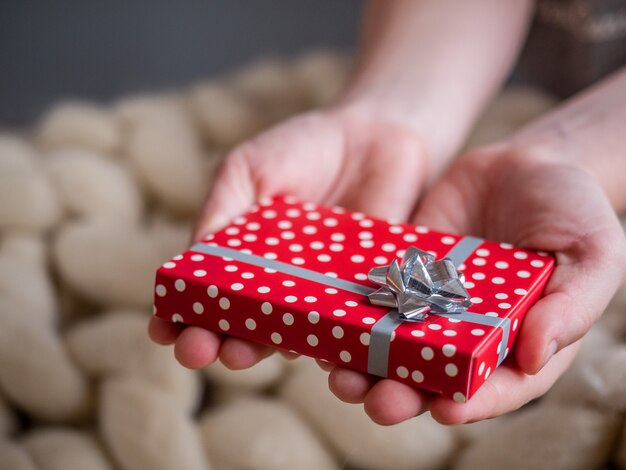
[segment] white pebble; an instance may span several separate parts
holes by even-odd
[[[69,213],[87,217],[105,217],[127,222],[137,222],[142,214],[143,202],[137,185],[127,169],[119,162],[112,160],[92,151],[78,150],[65,150],[56,152],[46,157],[44,166],[61,201]]]
[[[259,470],[311,470],[324,469],[330,470],[340,468],[314,433],[295,412],[283,403],[270,399],[260,397],[238,400],[210,411],[200,418],[201,431],[205,445],[217,468],[225,468]]]
[[[30,152],[27,146],[20,141],[7,136],[0,136],[0,230],[30,230],[41,231],[54,225],[59,219],[61,215],[60,205],[57,196],[49,179],[40,166],[34,154]]]
[[[22,316],[19,310],[15,310],[4,304],[0,304],[0,380],[0,387],[7,399],[33,417],[53,421],[65,421],[75,419],[83,415],[88,407],[90,398],[87,381],[83,375],[70,359],[60,339],[50,327],[35,324],[29,319]]]
[[[454,445],[454,439],[450,429],[438,424],[426,414],[394,426],[385,427],[375,424],[365,413],[361,407],[340,402],[328,389],[326,372],[321,371],[310,359],[302,358],[298,360],[298,367],[287,379],[279,392],[282,397],[300,413],[307,418],[320,434],[325,436],[332,447],[340,457],[340,461],[352,466],[367,470],[406,469],[420,468],[425,469],[441,468],[448,460]],[[389,445],[381,445],[382,441]]]
[[[22,438],[22,443],[25,449],[40,470],[106,470],[113,469],[113,465],[108,460],[96,439],[88,433],[68,428],[44,428],[35,430]]]
[[[101,387],[98,422],[100,433],[105,444],[119,465],[126,470],[167,470],[171,469],[190,470],[207,470],[209,467],[203,451],[197,428],[190,415],[183,410],[178,404],[171,400],[171,396],[148,383],[136,378],[116,378],[106,380]]]
[[[117,151],[121,143],[121,132],[113,115],[110,111],[90,103],[72,102],[66,102],[52,108],[43,117],[38,130],[36,138],[39,145],[42,149],[47,151],[65,148],[82,148],[104,152],[112,152]]]
[[[609,414],[581,407],[570,407],[557,404],[540,404],[521,411],[508,419],[505,426],[495,426],[488,430],[462,453],[455,466],[455,470],[486,468],[550,470],[568,470],[600,468],[607,458],[618,431],[618,418]]]
[[[87,374],[93,377],[104,378],[110,376],[130,376],[144,379],[153,386],[170,394],[172,401],[178,403],[181,408],[190,411],[197,407],[200,396],[200,385],[196,373],[180,365],[176,360],[171,347],[165,347],[152,342],[147,335],[148,316],[139,312],[127,311],[112,311],[80,322],[71,327],[66,334],[68,349],[79,367]]]

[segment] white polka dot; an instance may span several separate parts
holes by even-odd
[[[297,301],[298,300],[296,296],[290,295],[289,295],[284,298],[284,300],[288,303],[293,303]]]
[[[244,248],[239,250],[241,253],[249,254],[252,254],[252,252],[251,250],[247,248]],[[231,261],[232,261],[232,259],[228,260]],[[225,260],[227,259],[225,258],[224,258]]]
[[[434,323],[432,323],[428,325],[428,328],[435,331],[443,329],[442,328],[442,326],[438,324]]]
[[[234,283],[230,286],[231,290],[236,291],[242,290],[244,287],[245,286],[241,283]]]
[[[175,256],[174,255],[173,260],[181,260],[183,259],[183,255],[180,254]],[[191,257],[193,260],[193,256],[194,256],[196,255],[192,255]],[[201,256],[203,255],[198,255]]]
[[[265,239],[265,242],[267,245],[274,246],[279,244],[279,239],[275,237],[269,237]]]
[[[457,241],[452,237],[448,236],[444,236],[443,238],[442,236],[441,242],[446,245],[451,245],[455,243]]]
[[[312,324],[316,324],[319,322],[320,318],[320,316],[318,312],[316,311],[312,311],[310,312],[309,312],[307,317],[309,322]]]
[[[291,259],[292,264],[297,265],[301,265],[305,264],[305,262],[304,258],[300,257],[295,257]]]
[[[517,259],[526,259],[528,258],[528,254],[526,252],[518,251],[514,253],[514,257]]]
[[[495,312],[486,312],[485,315],[488,316],[495,317],[499,317],[499,315]]]
[[[204,260],[204,256],[200,254],[193,254],[190,259],[195,262],[202,261]]]
[[[483,302],[483,299],[479,297],[473,297],[469,300],[474,304],[479,304]]]
[[[411,373],[411,377],[414,382],[418,383],[422,383],[424,380],[424,375],[421,371],[417,370],[416,370]]]
[[[317,256],[318,261],[323,262],[329,262],[331,259],[330,255],[326,254],[321,254]]]
[[[497,293],[495,296],[496,300],[497,299],[503,300],[508,298],[508,294],[504,293]]]
[[[231,247],[237,247],[241,245],[242,244],[241,240],[237,239],[230,239],[228,240],[227,241],[227,245]]]
[[[335,326],[332,330],[332,334],[334,338],[339,339],[343,338],[344,334],[344,329],[339,326]]]
[[[487,276],[483,273],[478,272],[472,274],[472,278],[476,280],[484,280],[486,277]]]
[[[325,218],[323,221],[323,225],[329,227],[334,227],[338,225],[338,221],[336,218],[330,217],[329,218]]]
[[[359,239],[364,240],[370,240],[374,237],[373,236],[372,232],[366,231],[361,231],[358,235]]]
[[[311,225],[306,225],[308,226],[304,226],[302,230],[304,234],[311,235],[317,233],[317,229],[316,227]]]
[[[472,261],[473,264],[477,266],[483,266],[486,264],[486,260],[483,258],[481,258],[477,257],[479,258],[474,258]]]
[[[251,222],[247,224],[246,227],[248,230],[253,231],[259,230],[261,226],[260,225],[258,222]]]
[[[389,227],[389,232],[395,234],[399,234],[403,232],[403,228],[401,226],[393,225]]]
[[[218,293],[218,289],[217,286],[213,285],[210,285],[207,289],[207,293],[209,297],[213,298],[217,297]]]
[[[363,333],[362,332],[359,338],[359,339],[362,345],[368,346],[370,342],[370,334],[366,332]]]
[[[501,269],[506,269],[510,266],[509,265],[507,262],[503,261],[497,261],[495,264],[496,268]]]
[[[455,346],[451,344],[446,344],[442,347],[442,351],[445,357],[453,357],[456,352],[456,346]]]
[[[511,305],[510,303],[503,302],[498,304],[498,307],[502,309],[508,309],[512,306]]]
[[[388,252],[392,252],[396,250],[396,245],[392,243],[384,243],[381,248],[382,248],[383,251]]]
[[[242,216],[238,216],[233,219],[233,223],[237,225],[241,225],[245,224],[247,220],[246,218]]]
[[[224,319],[220,319],[218,323],[219,328],[224,331],[228,331],[230,329],[230,325],[228,321]]]
[[[517,319],[515,319],[512,326],[512,330],[515,331],[517,329],[519,322],[519,320]]]
[[[282,320],[284,324],[289,326],[294,324],[294,316],[290,313],[286,313],[282,316]]]
[[[197,314],[201,314],[204,312],[204,308],[203,304],[199,302],[195,302],[192,307],[194,312]]]
[[[359,225],[364,228],[368,228],[373,227],[374,223],[372,220],[366,219],[364,219],[359,222]]]
[[[466,398],[464,394],[460,392],[455,392],[453,395],[453,400],[456,402],[460,403],[464,403],[466,402]]]
[[[501,351],[502,346],[502,342],[501,340],[498,344],[496,351],[497,354],[499,355]]]
[[[319,340],[317,336],[313,334],[309,334],[307,337],[307,342],[310,346],[314,347],[318,345],[319,344]]]
[[[257,325],[255,320],[251,318],[249,318],[245,320],[245,325],[248,330],[255,330]]]
[[[277,216],[277,212],[274,210],[273,210],[269,209],[271,210],[266,210],[261,213],[261,216],[264,218],[268,219],[272,219],[276,217]]]
[[[361,220],[365,217],[363,213],[359,212],[354,212],[351,214],[351,218],[354,220]]]
[[[482,248],[477,250],[476,251],[476,255],[481,257],[485,257],[490,255],[490,251],[487,249]]]
[[[321,217],[320,213],[314,211],[312,212],[307,213],[306,218],[309,220],[319,220]]]
[[[257,288],[257,292],[264,294],[270,292],[271,289],[269,287],[265,286],[259,286],[261,287]]]
[[[199,277],[203,277],[207,275],[207,271],[203,270],[195,270],[193,273],[194,276]]]
[[[328,295],[329,294],[333,295],[338,293],[337,289],[333,288],[326,288],[325,291]]]
[[[376,323],[376,320],[374,318],[370,317],[366,317],[362,319],[362,321],[364,324],[368,324],[368,325]]]
[[[540,260],[533,260],[530,262],[531,266],[538,268],[542,267],[546,264],[542,261]]]
[[[245,279],[250,279],[254,278],[254,274],[250,272],[245,272],[241,274],[241,277]]]
[[[355,263],[361,263],[365,260],[364,256],[357,254],[351,256],[351,261]]]
[[[378,256],[374,258],[374,263],[378,264],[379,265],[383,265],[388,263],[388,259],[386,257],[382,256]]]
[[[447,318],[448,322],[453,323],[460,323],[461,321],[461,320],[454,318]]]
[[[360,242],[360,246],[363,248],[371,248],[374,246],[374,242],[371,240],[363,240]]]
[[[291,231],[283,231],[280,235],[280,237],[286,240],[293,240],[295,237],[295,233]]]
[[[295,286],[295,282],[291,280],[286,280],[282,282],[282,285],[286,287],[291,287]]]
[[[330,243],[329,249],[334,252],[339,252],[343,251],[344,247],[342,244],[338,243],[332,243],[331,245]]]
[[[224,297],[223,297],[219,299],[219,306],[224,310],[228,310],[230,307],[230,302],[228,298]]]
[[[477,328],[471,330],[471,334],[475,336],[481,336],[485,334],[485,332],[483,329]]]
[[[421,337],[425,336],[425,332],[420,330],[412,330],[410,334],[415,337]]]
[[[176,265],[176,263],[170,261],[163,264],[163,267],[169,269],[174,268]]]
[[[156,286],[155,290],[156,294],[160,297],[164,297],[167,293],[167,290],[165,286],[161,284],[160,284]]]
[[[172,318],[172,322],[177,323],[183,322],[183,318],[180,314],[176,313],[174,313],[171,318]]]
[[[367,275],[363,273],[358,273],[354,275],[355,279],[360,280],[367,280]]]
[[[478,374],[480,377],[483,373],[485,368],[485,362],[481,362],[481,363],[478,369]]]
[[[339,356],[342,361],[347,363],[351,361],[351,355],[348,351],[344,350],[342,351],[341,351]]]
[[[471,281],[466,281],[465,280],[464,285],[467,289],[471,289],[475,287],[475,284]]]
[[[287,230],[291,228],[292,228],[293,225],[292,222],[286,220],[282,220],[278,222],[277,226],[282,230]]]
[[[428,347],[424,347],[421,351],[421,356],[423,359],[428,361],[433,359],[434,356],[434,352],[432,348]]]
[[[246,234],[242,237],[244,241],[249,242],[254,242],[257,240],[257,236],[254,234]]]
[[[457,332],[453,330],[445,330],[443,333],[443,335],[448,337],[452,337],[457,335]]]
[[[505,283],[505,279],[501,277],[495,277],[491,279],[492,283],[500,285]]]
[[[315,250],[319,250],[323,248],[324,248],[324,243],[323,243],[320,241],[314,241],[310,243],[310,247]]]
[[[275,332],[273,332],[270,337],[272,342],[275,344],[281,344],[282,342],[282,337],[279,333]]]
[[[408,233],[403,236],[403,240],[406,242],[410,243],[415,242],[418,238],[416,234],[410,233]]]
[[[229,227],[225,229],[225,233],[230,236],[233,236],[239,234],[240,230],[239,228],[235,227]]]
[[[527,294],[527,290],[526,289],[518,288],[514,290],[514,293],[518,295],[525,295]]]
[[[451,363],[447,363],[449,364],[446,364],[444,369],[447,376],[454,377],[458,375],[458,369],[456,365]]]
[[[485,381],[488,378],[491,372],[491,368],[490,367],[488,368],[487,369],[485,373]]]
[[[303,204],[303,209],[307,211],[311,211],[316,209],[317,205],[315,203],[307,202]]]
[[[296,218],[300,216],[301,215],[301,211],[295,208],[291,208],[286,211],[286,215],[291,218]]]
[[[264,302],[261,306],[261,310],[264,314],[268,315],[272,313],[273,309],[273,307],[271,303],[269,302]]]
[[[333,233],[330,238],[331,238],[332,241],[337,242],[341,242],[345,241],[346,237],[343,233]]]
[[[333,310],[333,315],[339,317],[341,317],[346,315],[346,311],[342,309],[337,309]]]
[[[238,269],[238,267],[234,265],[226,265],[224,268],[225,271],[230,272],[236,272]]]
[[[313,303],[317,301],[317,298],[314,296],[306,296],[304,299],[305,302],[309,303]]]
[[[517,276],[521,278],[528,278],[530,277],[530,273],[528,271],[522,270],[517,272]]]
[[[337,273],[333,272],[327,272],[323,274],[325,275],[332,278],[336,278],[338,277]]]
[[[407,368],[403,366],[399,366],[396,370],[396,374],[401,378],[406,379],[404,378],[408,378],[409,374],[409,372]]]
[[[277,254],[272,252],[268,252],[263,255],[266,259],[274,260],[277,259]]]
[[[354,307],[358,306],[358,303],[354,301],[347,301],[346,300],[345,305],[349,307]]]

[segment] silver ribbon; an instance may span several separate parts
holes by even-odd
[[[461,313],[467,310],[472,304],[468,293],[463,284],[464,280],[463,274],[458,271],[452,261],[448,258],[436,261],[432,254],[411,246],[406,250],[400,265],[395,258],[389,266],[375,267],[368,272],[368,280],[382,287],[367,296],[372,304],[397,309],[403,319],[416,321],[423,320],[429,312],[436,313]]]

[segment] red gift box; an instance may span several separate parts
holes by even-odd
[[[265,199],[247,213],[234,219],[230,225],[164,264],[157,272],[155,294],[155,315],[165,320],[194,325],[321,359],[346,367],[390,378],[463,401],[471,397],[510,351],[525,313],[538,298],[554,266],[554,258],[545,253],[516,248],[511,245],[433,231],[426,228],[376,219],[337,207],[328,208],[287,198]],[[395,310],[371,304],[366,295],[377,287],[368,280],[367,274],[371,267],[388,265],[393,259],[401,258],[410,245],[432,253],[438,259],[450,256],[466,278],[464,284],[471,297],[472,306],[462,313],[427,314],[422,321],[404,321]]]

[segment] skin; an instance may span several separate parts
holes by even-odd
[[[491,375],[483,387],[464,405],[393,381],[326,364],[330,390],[347,403],[363,403],[366,412],[375,422],[390,426],[429,410],[440,423],[455,424],[490,418],[514,410],[547,391],[574,359],[580,340],[598,318],[626,276],[626,241],[615,212],[626,210],[626,163],[623,124],[626,120],[626,70],[614,74],[503,141],[451,159],[480,110],[502,82],[522,40],[531,3],[484,0],[457,2],[435,1],[370,2],[365,16],[363,46],[355,78],[335,107],[292,118],[236,148],[223,160],[195,229],[195,239],[224,225],[262,196],[290,193],[301,199],[344,206],[378,216],[409,220],[440,230],[474,235],[556,253],[557,267],[546,288],[544,297],[529,311],[522,326],[513,355]],[[176,358],[186,367],[199,368],[218,359],[232,369],[249,367],[273,352],[270,348],[193,327],[186,327],[152,318],[149,333],[155,342],[175,345]],[[447,58],[433,61],[431,50]]]

